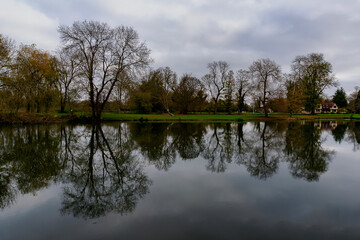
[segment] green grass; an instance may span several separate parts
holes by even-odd
[[[288,119],[290,118],[289,114],[283,113],[270,113],[267,119],[263,113],[258,113],[234,114],[230,115],[226,114],[219,114],[215,115],[211,114],[187,114],[189,115],[176,114],[173,116],[166,114],[123,114],[103,113],[103,120],[136,121],[185,121],[183,122],[192,121],[231,121],[254,120],[263,120]],[[350,119],[351,117],[356,119],[360,119],[360,114],[322,114],[314,115],[300,114],[296,114],[291,118],[296,119],[302,119],[306,120],[317,119]]]
[[[108,114],[104,113],[102,118],[105,120],[113,120],[136,121],[142,121],[140,120],[149,121],[219,121],[217,120],[224,121],[233,121],[246,119],[253,118],[261,118],[265,116],[263,114],[231,115],[192,115],[187,115],[177,114],[173,116],[166,114]]]
[[[333,120],[354,119],[360,122],[360,114],[320,114],[316,115],[302,114],[294,114],[291,119],[288,113],[270,113],[268,118],[265,118],[264,113],[254,113],[234,114],[230,115],[222,113],[217,115],[211,114],[186,114],[188,115],[176,114],[173,116],[166,114],[123,114],[105,113],[102,115],[103,121],[138,121],[161,122],[202,122],[228,122],[245,121],[268,120],[280,120],[284,119],[307,120],[317,120],[321,119],[326,120]],[[68,121],[70,118],[68,113],[42,113],[40,114],[20,114],[16,116],[0,118],[0,122],[27,122],[31,123],[48,122]],[[75,119],[77,118],[78,122],[88,121],[91,116],[91,113],[78,112],[73,113]]]

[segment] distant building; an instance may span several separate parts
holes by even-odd
[[[337,113],[338,109],[337,105],[335,103],[331,102],[325,102],[321,104],[320,103],[317,109],[316,108],[315,113]]]

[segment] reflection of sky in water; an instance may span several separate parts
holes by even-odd
[[[61,206],[63,185],[53,184],[49,187],[31,194],[19,195],[14,205],[0,211],[0,239],[77,239],[81,238],[94,239],[202,239],[323,239],[358,239],[360,235],[360,192],[356,190],[360,184],[359,171],[360,173],[359,151],[354,152],[352,144],[344,141],[340,144],[334,141],[330,132],[324,131],[321,136],[326,139],[322,146],[326,149],[335,150],[336,154],[329,164],[327,171],[320,176],[319,181],[309,182],[299,178],[293,178],[289,170],[289,164],[281,160],[276,173],[266,180],[261,180],[250,175],[245,166],[232,163],[228,164],[224,173],[211,172],[206,169],[207,160],[200,156],[195,159],[183,161],[178,155],[175,163],[166,171],[157,169],[151,164],[146,164],[144,172],[153,181],[149,188],[149,193],[139,200],[134,211],[123,216],[112,213],[100,218],[84,220],[80,218],[74,218],[70,215],[61,215],[59,210]],[[252,130],[247,125],[244,132]]]

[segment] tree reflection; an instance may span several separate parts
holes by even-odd
[[[340,123],[342,124],[338,124],[335,129],[332,130],[332,133],[334,140],[340,144],[345,137],[346,132],[348,125],[348,123]]]
[[[208,162],[207,169],[213,172],[225,172],[227,164],[232,163],[233,149],[233,140],[234,136],[232,133],[232,129],[230,123],[223,124],[217,123],[213,123],[215,124],[210,125],[210,131],[213,130],[209,137],[202,155]]]
[[[173,136],[174,147],[177,151],[182,159],[185,160],[189,159],[193,159],[199,156],[204,149],[204,142],[203,137],[206,132],[206,125],[202,123],[183,124],[182,123],[176,124],[171,125],[170,130],[172,138]]]
[[[286,135],[285,144],[286,161],[288,161],[291,172],[294,177],[303,178],[309,181],[317,181],[322,173],[327,171],[328,164],[331,160],[335,152],[323,148],[322,144],[325,140],[321,138],[321,131],[317,128],[313,122],[302,124],[299,122],[290,122],[288,128]]]
[[[356,151],[360,149],[360,122],[356,121],[357,122],[351,122],[349,123],[348,134],[347,141],[353,144],[353,151]]]
[[[144,173],[141,165],[132,152],[135,144],[129,136],[128,130],[124,126],[120,125],[115,133],[113,127],[104,127],[104,131],[100,125],[95,125],[90,128],[85,130],[90,131],[89,135],[85,134],[85,139],[88,139],[88,144],[83,148],[79,148],[80,152],[73,153],[76,155],[69,169],[66,179],[68,183],[64,190],[64,197],[61,212],[64,214],[72,214],[76,217],[89,218],[96,218],[104,215],[109,212],[115,212],[123,214],[133,211],[138,200],[142,198],[148,191],[149,185],[152,183]]]
[[[0,208],[4,208],[12,204],[19,194],[34,193],[56,182],[64,183],[61,213],[83,218],[96,218],[111,212],[123,214],[133,211],[138,201],[148,192],[151,181],[144,172],[143,165],[149,163],[162,170],[167,170],[174,164],[177,157],[183,160],[188,160],[200,157],[205,158],[207,170],[214,172],[224,172],[228,169],[244,166],[251,176],[261,179],[267,179],[277,172],[280,162],[288,163],[292,176],[309,181],[317,181],[326,170],[335,153],[325,148],[320,127],[312,122],[303,122],[267,121],[269,122],[227,123],[180,123],[143,123],[96,125],[57,125],[47,126],[43,125],[15,127],[0,127]],[[340,143],[345,139],[354,144],[354,150],[358,150],[360,145],[360,121],[342,124],[338,124],[336,128],[331,128],[334,139]]]
[[[139,124],[131,124],[130,126],[132,139],[136,142],[143,156],[148,159],[148,161],[155,165],[157,169],[167,170],[174,164],[176,155],[176,150],[174,146],[173,142],[169,137],[169,127],[172,123],[141,123]]]
[[[0,209],[14,202],[18,193],[24,194],[32,192],[33,193],[49,185],[51,181],[56,181],[58,176],[61,171],[63,166],[58,155],[60,137],[59,139],[58,128],[54,126],[41,126],[14,127],[8,127],[0,129]]]
[[[277,171],[279,162],[281,158],[281,153],[282,129],[279,122],[257,122],[253,124],[253,130],[249,133],[245,139],[242,131],[237,131],[243,136],[238,136],[238,164],[242,164],[246,166],[250,174],[261,179],[265,179],[270,177]],[[245,148],[240,145],[245,145]]]

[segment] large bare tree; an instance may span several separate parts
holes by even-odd
[[[252,75],[255,88],[260,95],[259,96],[265,115],[265,117],[268,117],[268,113],[267,104],[269,97],[272,93],[271,88],[275,83],[281,81],[281,69],[279,65],[274,61],[267,58],[265,59],[260,59],[253,62],[249,69]]]
[[[170,67],[164,67],[166,68],[162,68],[158,69],[158,70],[160,74],[161,87],[160,92],[160,101],[166,111],[169,115],[173,116],[174,115],[170,112],[170,108],[171,96],[176,86],[177,76],[175,72],[170,69]]]
[[[236,76],[235,83],[237,99],[238,109],[239,113],[242,113],[243,109],[244,111],[245,102],[245,98],[246,96],[252,88],[251,81],[251,76],[250,72],[246,70],[241,69],[236,72]]]
[[[116,83],[117,83],[124,72],[134,72],[145,68],[151,62],[150,55],[150,51],[144,43],[140,41],[137,32],[130,27],[120,26],[112,29],[108,24],[95,21],[84,21],[82,22],[76,22],[71,26],[60,26],[58,30],[65,49],[70,49],[76,53],[79,57],[80,63],[80,73],[85,81],[88,94],[92,110],[92,115],[93,121],[100,121],[102,112],[106,104],[110,98]]]
[[[16,52],[15,42],[9,38],[1,34],[0,35],[0,97],[1,101],[0,102],[0,112],[5,109],[15,109],[16,112],[18,108],[12,104],[19,101],[14,101],[14,97],[15,95],[10,83],[12,78],[11,76],[13,73],[12,69],[13,69],[15,50]],[[21,97],[15,97],[18,99]]]
[[[224,91],[225,91],[227,79],[229,74],[230,67],[228,63],[224,61],[215,61],[213,62],[208,64],[208,67],[209,73],[205,75],[202,79],[209,92],[211,97],[214,102],[214,115],[215,113],[216,115],[217,111],[218,102]]]
[[[56,60],[55,59],[58,76],[56,82],[56,86],[60,94],[60,109],[61,113],[65,112],[66,103],[67,103],[69,99],[69,95],[71,91],[71,88],[74,83],[75,79],[79,77],[79,61],[77,56],[71,51],[67,51],[63,49],[58,52]]]
[[[132,75],[128,72],[124,71],[120,76],[120,77],[115,85],[115,100],[117,104],[117,112],[120,114],[126,102],[127,101],[128,101],[130,95],[129,93],[134,86],[135,81],[134,80]]]
[[[14,56],[15,49],[15,45],[14,41],[7,37],[0,34],[0,89],[3,85],[7,78],[8,78],[11,71],[12,63]]]

